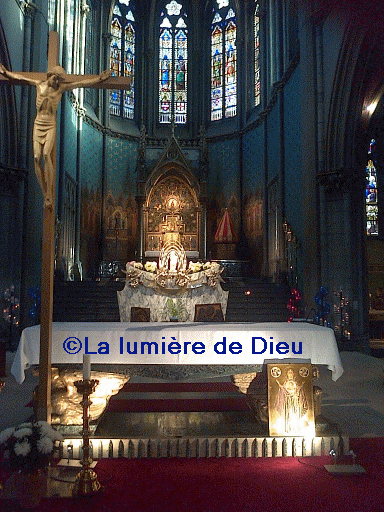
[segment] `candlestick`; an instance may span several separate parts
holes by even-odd
[[[91,364],[90,355],[88,354],[84,354],[83,357],[83,381],[90,380],[91,372]]]
[[[80,462],[83,467],[76,478],[72,492],[73,496],[87,496],[104,490],[104,488],[99,482],[96,474],[90,467],[93,461],[89,458],[90,448],[90,444],[89,440],[90,436],[89,421],[89,408],[92,403],[89,398],[90,394],[92,394],[99,382],[98,380],[93,380],[86,379],[74,382],[78,392],[83,395],[83,399],[81,403],[83,410],[83,428],[81,433],[83,440],[83,452],[82,459]]]

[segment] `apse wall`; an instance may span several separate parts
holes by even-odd
[[[136,181],[136,169],[138,142],[107,136],[106,140],[105,175],[105,190],[103,220],[103,259],[110,261],[126,261],[134,259],[137,243],[137,226],[138,222],[137,205],[135,198],[137,192]]]
[[[83,121],[80,133],[80,142],[81,146],[80,157],[80,186],[81,192],[80,215],[80,260],[84,266],[85,271],[87,277],[93,277],[96,261],[100,259],[101,235],[102,188],[103,150],[103,137],[102,133]]]
[[[302,128],[301,117],[301,85],[300,66],[298,66],[285,86],[284,91],[284,136],[285,142],[284,146],[285,156],[285,200],[286,220],[290,224],[293,233],[299,241],[302,239],[302,218],[303,214],[302,203],[304,201],[302,183],[303,179],[302,158],[302,151],[301,132]]]
[[[216,244],[214,239],[216,231],[223,216],[226,210],[228,210],[234,229],[237,240],[240,233],[240,207],[241,209],[240,167],[239,138],[231,137],[233,138],[212,142],[209,146],[208,156],[209,160],[209,173],[207,187],[208,198],[207,205],[207,252],[208,258],[221,258],[224,253],[231,259],[236,258],[232,248],[226,247],[222,244]]]
[[[243,210],[244,234],[245,234],[247,247],[249,251],[248,255],[252,263],[252,270],[258,275],[261,271],[263,260],[263,239],[264,229],[263,224],[264,184],[265,180],[264,173],[265,166],[264,149],[264,128],[261,124],[245,134],[243,140],[243,202],[242,206]]]

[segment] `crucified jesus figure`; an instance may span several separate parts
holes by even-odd
[[[53,150],[56,138],[56,113],[63,93],[69,90],[81,87],[87,87],[103,81],[107,79],[111,76],[111,71],[107,70],[103,72],[95,78],[80,80],[76,82],[66,82],[66,74],[64,69],[60,66],[55,66],[47,74],[47,80],[37,80],[26,77],[20,74],[9,71],[0,63],[0,74],[11,80],[16,80],[36,87],[36,106],[37,114],[34,122],[33,137],[33,145],[35,172],[44,196],[44,206],[52,208],[53,202],[55,182],[54,184],[55,169],[53,158]]]

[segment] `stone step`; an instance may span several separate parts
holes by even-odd
[[[256,457],[290,457],[321,456],[328,455],[332,449],[337,453],[344,454],[349,451],[349,440],[347,436],[331,435],[308,439],[301,437],[234,437],[168,438],[91,438],[91,458],[116,458],[120,457],[135,458],[149,458],[172,457],[188,458],[213,457],[245,458]],[[72,459],[82,459],[81,446],[82,440],[78,437],[72,437],[68,436],[60,446],[60,456],[66,459],[68,452],[68,446],[72,447],[70,454]]]
[[[83,321],[96,322],[115,322],[120,320],[117,296],[117,291],[123,289],[125,282],[117,281],[102,282],[88,281],[81,282],[67,282],[56,285],[54,292],[54,310],[53,317],[54,321],[66,321],[79,322]],[[289,296],[288,287],[277,286],[271,282],[251,280],[231,281],[223,283],[223,288],[229,292],[226,321],[233,322],[276,322],[288,320],[287,304]]]

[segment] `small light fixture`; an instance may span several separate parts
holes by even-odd
[[[371,115],[373,114],[377,106],[377,102],[374,102],[370,104],[366,107],[367,112]]]

